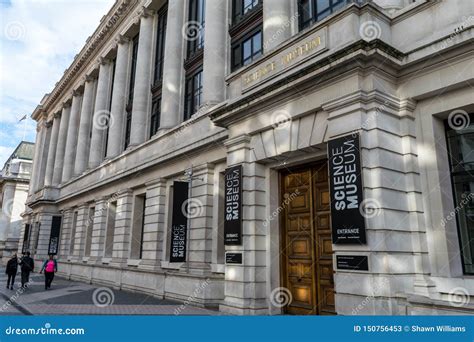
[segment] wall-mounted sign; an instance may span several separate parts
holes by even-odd
[[[331,202],[331,211],[332,239],[334,244],[366,244],[366,233],[365,220],[361,212],[360,207],[363,200],[362,175],[360,157],[360,152],[359,133],[346,136],[328,141],[328,150]]]
[[[28,251],[29,241],[30,232],[31,226],[30,224],[26,224],[23,238],[22,252],[23,254],[27,252]]]
[[[225,255],[225,260],[226,264],[242,264],[242,253],[227,252]]]
[[[53,216],[52,219],[51,229],[50,236],[48,251],[48,254],[52,254],[56,255],[58,252],[59,242],[61,223],[62,219],[61,216]]]
[[[363,255],[337,255],[336,258],[336,265],[337,269],[352,270],[356,270],[367,271],[369,270],[368,265],[368,257]]]
[[[173,184],[173,199],[171,233],[170,262],[185,262],[186,260],[187,227],[188,222],[186,212],[187,214],[186,202],[188,198],[188,182],[179,182],[175,181]]]
[[[314,56],[327,50],[327,28],[324,28],[313,33],[273,56],[272,58],[264,60],[251,69],[243,75],[241,80],[243,92],[259,83],[293,67],[302,62]]]
[[[227,168],[225,172],[225,200],[224,211],[225,209],[224,218],[224,241],[225,245],[242,245],[242,165]]]

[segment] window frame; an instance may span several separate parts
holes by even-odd
[[[245,4],[245,0],[232,0],[232,25],[236,24],[242,20],[246,17],[252,15],[253,12],[257,11],[262,8],[263,4],[263,0],[251,0],[252,4],[252,5],[246,12],[245,9],[246,9]]]
[[[192,39],[187,39],[187,44],[186,53],[187,59],[190,59],[201,51],[202,51],[204,47],[205,25],[205,16],[206,0],[190,0],[188,10],[188,22],[184,24],[187,25],[186,29],[196,29],[192,23],[198,23],[199,25],[198,38]]]
[[[133,103],[134,92],[136,73],[136,69],[138,53],[139,37],[139,32],[131,40],[131,47],[130,66],[129,87],[127,96],[126,117],[125,123],[124,146],[124,150],[130,145],[131,126]]]
[[[468,205],[469,204],[461,205],[458,200],[458,195],[456,186],[458,182],[455,182],[455,177],[469,176],[474,177],[474,170],[467,170],[460,166],[461,162],[454,167],[452,159],[454,151],[452,149],[452,144],[450,139],[457,139],[454,137],[450,137],[450,132],[457,132],[448,123],[449,119],[444,121],[445,131],[447,159],[449,169],[452,195],[456,226],[459,246],[459,253],[463,275],[470,276],[474,275],[474,248],[471,252],[471,265],[472,271],[467,270],[467,266],[465,261],[465,254],[463,246],[465,246],[465,241],[463,241],[463,237],[460,217],[461,211],[465,210]],[[474,127],[474,113],[468,113],[471,123],[470,127]],[[474,134],[474,130],[472,133],[465,133],[468,134]],[[474,201],[472,197],[470,201]]]
[[[200,104],[202,106],[203,84],[203,71],[202,64],[191,71],[187,73],[185,82],[184,105],[184,110],[183,121],[189,120],[199,109]],[[195,78],[200,74],[200,86],[196,89],[195,86]],[[200,89],[198,90],[200,100],[198,104],[194,101],[197,89]],[[191,99],[191,103],[189,105],[189,98]],[[190,87],[190,83],[191,85],[191,90]],[[197,104],[198,108],[196,109]]]
[[[231,46],[231,73],[253,62],[263,55],[264,51],[263,50],[263,27],[257,26],[250,31],[246,32],[246,34],[241,37],[233,42]],[[244,43],[251,39],[252,39],[252,51],[251,55],[250,62],[245,64],[244,61]],[[253,38],[260,32],[260,53],[257,55],[255,55],[253,47]],[[238,64],[235,60],[235,56],[234,51],[239,48],[239,58],[240,60]]]
[[[319,12],[318,11],[318,0],[298,0],[297,5],[298,12],[299,16],[298,25],[300,31],[305,29],[320,21],[334,13],[352,2],[351,0],[327,0],[329,4],[327,8]],[[303,2],[307,2],[310,8],[309,19],[303,22],[304,15],[303,15]]]

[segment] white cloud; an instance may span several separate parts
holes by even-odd
[[[21,140],[23,136],[23,123],[18,124],[18,120],[25,114],[30,115],[45,93],[49,93],[60,78],[75,56],[83,46],[88,36],[92,34],[102,18],[113,4],[114,0],[13,0],[10,2],[0,1],[1,22],[0,39],[0,166],[6,159],[4,153],[13,149]],[[27,122],[27,140],[34,141],[35,131],[34,122]],[[10,138],[5,140],[6,135]]]

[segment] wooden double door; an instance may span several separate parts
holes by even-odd
[[[334,278],[333,276],[331,227],[330,218],[330,202],[327,161],[310,166],[282,172],[281,177],[281,204],[284,209],[281,217],[282,229],[281,248],[282,286],[286,287],[291,294],[291,302],[284,307],[285,313],[303,315],[309,314],[320,315],[328,315],[335,314]]]

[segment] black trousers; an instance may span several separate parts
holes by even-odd
[[[54,272],[46,272],[46,271],[44,272],[45,278],[45,289],[50,288],[51,286],[51,284],[54,278]]]
[[[21,274],[21,284],[23,288],[29,281],[29,278],[30,272],[28,271],[22,271]]]
[[[14,285],[16,274],[17,273],[11,273],[13,274],[8,274],[7,287],[13,287]]]

